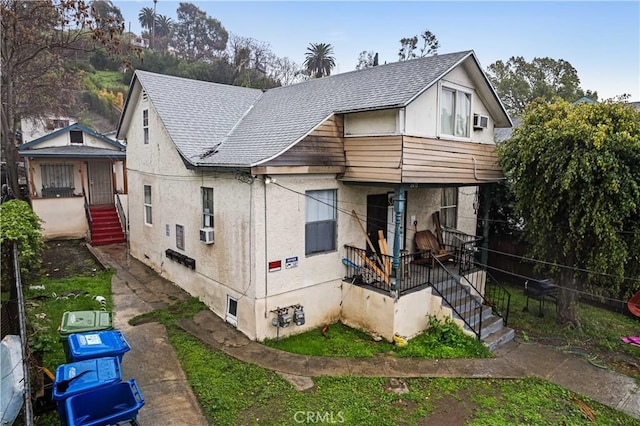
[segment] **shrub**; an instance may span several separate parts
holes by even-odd
[[[13,242],[17,242],[22,276],[24,283],[39,277],[41,262],[41,257],[44,246],[41,233],[41,220],[33,211],[27,202],[15,199],[4,202],[0,206],[0,244],[2,248],[2,282],[10,282],[13,267],[10,263],[12,258],[11,253]]]

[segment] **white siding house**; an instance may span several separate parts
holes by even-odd
[[[263,91],[136,71],[116,135],[126,141],[131,254],[203,301],[210,309],[253,339],[260,340],[299,332],[340,320],[392,340],[394,334],[413,336],[426,327],[428,315],[452,315],[429,281],[400,267],[426,271],[433,268],[411,261],[426,253],[417,254],[413,239],[417,230],[436,230],[432,214],[439,213],[446,234],[473,237],[476,230],[477,186],[502,180],[492,139],[493,129],[512,125],[472,50],[380,66]],[[387,256],[389,269],[370,278],[377,253]],[[482,273],[472,270],[477,282],[484,286]],[[389,248],[378,241],[382,234]]]

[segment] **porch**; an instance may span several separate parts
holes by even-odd
[[[510,300],[509,292],[489,274],[476,260],[476,255],[481,238],[452,229],[444,229],[442,236],[448,257],[435,256],[429,251],[403,252],[394,267],[392,256],[373,252],[345,244],[345,256],[342,263],[346,266],[346,274],[343,281],[359,289],[349,288],[348,292],[354,292],[359,295],[344,298],[350,312],[342,312],[347,323],[367,329],[380,329],[379,334],[386,338],[396,333],[411,337],[423,331],[426,327],[429,316],[452,317],[465,332],[483,341],[492,349],[513,336],[513,330],[506,329]],[[355,298],[364,298],[367,302],[363,303]]]

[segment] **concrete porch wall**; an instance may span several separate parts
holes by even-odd
[[[449,315],[441,306],[441,298],[432,294],[431,287],[403,295],[395,301],[390,295],[345,282],[343,286],[342,295],[343,299],[340,320],[347,326],[363,330],[369,333],[378,335],[388,341],[393,341],[393,335],[396,334],[410,338],[415,336],[426,329],[429,316],[434,315],[440,317]]]
[[[32,207],[35,214],[43,221],[42,228],[43,240],[60,239],[74,239],[83,238],[88,235],[88,225],[84,208],[84,197],[64,197],[62,198],[36,198],[32,199]]]

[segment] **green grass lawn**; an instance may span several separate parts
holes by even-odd
[[[66,279],[45,279],[39,284],[45,288],[36,288],[25,287],[24,294],[28,324],[30,329],[29,344],[32,351],[42,351],[44,355],[44,366],[54,373],[57,366],[66,362],[58,328],[61,324],[64,312],[69,311],[87,311],[100,310],[101,306],[93,297],[102,296],[107,300],[107,309],[112,308],[111,291],[111,281],[112,271],[100,271],[91,276],[78,276]]]
[[[406,425],[439,424],[500,425],[542,425],[551,424],[574,425],[593,424],[604,425],[640,425],[638,420],[540,379],[504,380],[470,379],[404,379],[409,392],[401,395],[388,391],[389,378],[319,377],[314,379],[315,389],[305,392],[298,392],[278,374],[254,365],[240,362],[208,347],[188,334],[174,328],[169,328],[171,344],[175,347],[186,374],[210,422],[219,425],[289,425],[298,423],[300,416],[311,416],[313,423],[340,423],[350,425]],[[596,420],[592,424],[581,406],[586,406],[588,411]],[[464,423],[447,423],[460,419]]]
[[[268,346],[285,351],[306,355],[356,358],[361,357],[372,357],[379,354],[387,354],[399,357],[435,358],[458,358],[491,357],[491,353],[480,341],[464,334],[452,321],[442,322],[431,320],[429,330],[411,339],[406,347],[398,347],[386,341],[376,341],[370,336],[362,331],[350,328],[340,323],[331,324],[325,332],[320,328],[278,340],[267,340],[263,343]]]

